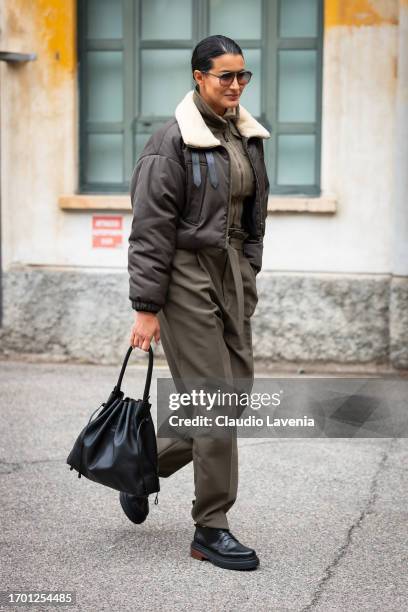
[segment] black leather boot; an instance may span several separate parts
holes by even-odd
[[[241,544],[228,529],[214,528],[196,525],[194,538],[191,544],[191,556],[196,559],[209,561],[215,565],[226,569],[247,570],[255,569],[259,564],[259,560],[254,549],[249,548]]]
[[[136,524],[140,524],[145,521],[149,513],[149,507],[148,496],[139,497],[125,492],[120,492],[119,498],[121,506],[124,512],[129,519],[131,521]]]

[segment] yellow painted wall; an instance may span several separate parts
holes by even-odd
[[[377,26],[385,24],[398,24],[398,0],[325,0],[325,15],[324,20],[325,28],[329,28],[339,26],[352,26],[356,27],[369,26]],[[403,2],[408,4],[408,0],[403,0]]]
[[[272,253],[266,255],[265,265],[271,269],[294,270],[298,269],[321,270],[321,252],[325,253],[327,271],[382,273],[389,270],[389,251],[384,236],[388,232],[393,165],[398,16],[399,6],[408,7],[407,0],[326,0],[324,20],[327,34],[324,44],[322,151],[322,186],[324,193],[336,195],[341,213],[333,223],[323,216],[310,222],[300,218],[289,225],[277,219]],[[122,266],[126,263],[120,250],[104,255],[92,251],[89,240],[90,214],[81,215],[62,212],[57,205],[60,195],[76,193],[78,183],[78,94],[76,74],[76,0],[0,0],[0,39],[4,50],[37,53],[38,60],[17,66],[1,62],[0,69],[2,84],[2,156],[3,258],[6,268],[17,263],[39,265]],[[286,246],[294,239],[299,246],[300,260]],[[311,222],[306,233],[304,224]]]
[[[50,264],[64,261],[65,253],[60,247],[65,229],[63,216],[58,208],[58,195],[72,192],[77,188],[78,158],[78,111],[76,33],[76,0],[0,0],[0,41],[2,50],[36,54],[37,60],[17,64],[1,62],[0,77],[2,87],[1,130],[2,164],[3,253],[5,268],[15,262]]]
[[[9,2],[5,14],[5,28],[7,49],[15,51],[24,52],[36,52],[41,62],[41,81],[43,85],[58,87],[63,81],[74,76],[76,69],[77,58],[76,49],[76,0],[15,0]],[[35,39],[35,49],[32,43]]]

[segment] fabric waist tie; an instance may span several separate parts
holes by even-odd
[[[227,251],[229,262],[231,267],[234,284],[237,303],[238,317],[238,329],[241,334],[244,330],[244,291],[239,258],[239,251],[243,251],[243,243],[248,234],[247,232],[238,228],[229,228],[228,233]]]
[[[232,272],[238,309],[238,325],[239,333],[243,333],[244,327],[244,292],[239,260],[239,250],[243,251],[242,242],[243,241],[236,238],[229,238],[227,245],[227,251]]]
[[[243,243],[248,234],[247,232],[238,228],[232,227],[228,230],[227,253],[228,263],[229,263],[232,273],[237,304],[237,325],[239,333],[243,333],[244,329],[244,290],[240,265],[240,257],[239,252],[243,250]],[[199,260],[201,256],[200,250],[196,252]],[[205,261],[201,262],[205,269],[206,264]]]

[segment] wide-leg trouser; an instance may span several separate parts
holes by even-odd
[[[249,385],[244,391],[251,393],[253,378],[253,358],[251,325],[250,320],[258,300],[255,273],[242,250],[242,240],[231,237],[227,250],[211,247],[197,251],[177,249],[174,256],[172,272],[166,304],[158,314],[161,330],[161,341],[173,379],[198,378],[223,379],[229,385],[234,385],[234,379],[246,379]],[[167,477],[193,460],[195,493],[191,514],[196,525],[228,529],[227,513],[236,500],[238,487],[238,459],[236,432],[224,437],[195,436],[182,439],[157,437],[159,472],[159,477]]]

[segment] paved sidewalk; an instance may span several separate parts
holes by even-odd
[[[150,496],[150,516],[141,526],[131,524],[120,509],[117,492],[76,476],[64,462],[76,437],[94,409],[107,398],[116,381],[120,368],[105,366],[0,362],[1,405],[0,490],[2,524],[0,589],[76,590],[77,604],[63,609],[91,612],[106,611],[264,612],[269,611],[400,611],[408,609],[407,569],[408,439],[240,439],[240,474],[238,499],[228,515],[232,532],[245,544],[257,549],[261,567],[253,572],[228,571],[189,557],[189,546],[194,532],[190,513],[193,496],[193,473],[191,463],[168,479],[162,479],[158,505],[154,505],[154,496]],[[141,397],[147,369],[141,366],[128,366],[123,387],[130,396]],[[168,370],[155,368],[154,376],[169,376]],[[46,610],[63,608],[34,606],[30,610]],[[153,379],[151,396],[153,405],[156,385]]]

